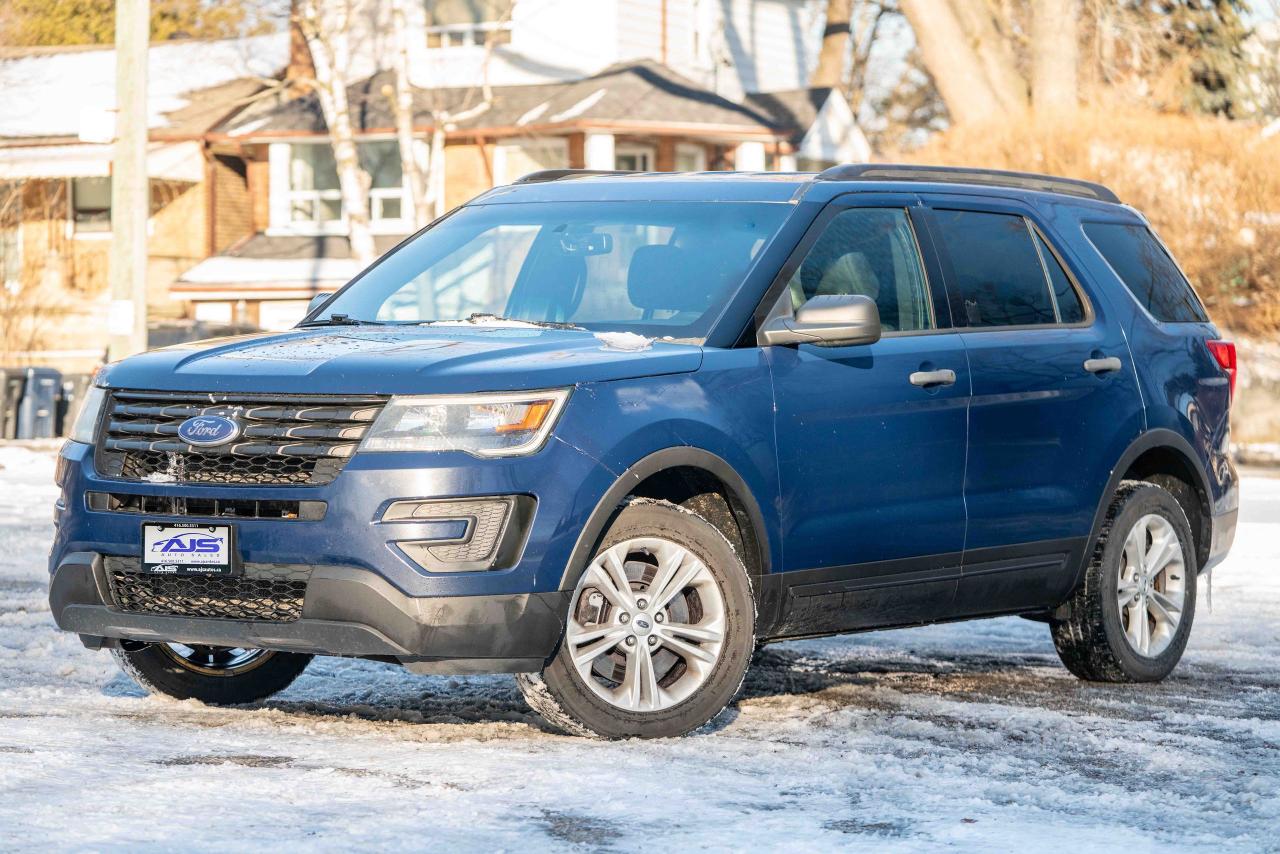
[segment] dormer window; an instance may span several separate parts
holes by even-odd
[[[427,27],[426,31],[427,47],[434,49],[449,49],[483,47],[490,42],[500,45],[511,43],[511,9],[515,0],[424,0]]]

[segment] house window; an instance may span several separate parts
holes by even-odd
[[[111,177],[78,177],[71,179],[72,222],[75,233],[102,233],[111,231]]]
[[[615,150],[615,169],[625,171],[633,171],[648,172],[654,170],[655,151],[652,147],[629,145],[616,145]]]
[[[706,149],[703,145],[691,144],[678,144],[676,148],[675,161],[675,172],[699,172],[706,171],[707,167]]]
[[[289,221],[294,224],[321,224],[341,221],[343,214],[342,197],[332,147],[327,143],[307,143],[290,145],[289,170]],[[358,143],[357,150],[361,166],[370,178],[370,212],[372,221],[398,220],[402,217],[404,189],[398,145],[393,141]]]
[[[515,0],[425,0],[427,47],[435,49],[483,47],[490,43],[501,45],[511,43],[511,10]]]

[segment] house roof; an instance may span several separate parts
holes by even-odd
[[[768,92],[749,93],[746,97],[747,103],[763,114],[768,116],[776,127],[790,129],[792,142],[797,145],[816,120],[832,91],[830,87],[818,87]]]
[[[612,66],[592,76],[575,81],[516,86],[493,87],[490,107],[450,122],[450,132],[461,133],[480,131],[513,134],[584,125],[624,127],[687,127],[745,135],[778,136],[772,117],[756,105],[736,103],[700,86],[655,61],[644,60]],[[324,133],[325,125],[317,99],[312,95],[290,98],[283,93],[252,105],[214,129],[214,133],[239,138]],[[391,75],[382,73],[353,84],[349,90],[353,121],[360,132],[389,131],[394,123],[385,89],[391,82]],[[457,115],[482,102],[479,87],[415,90],[415,127],[432,127],[434,113],[441,111]]]
[[[187,270],[170,288],[173,293],[187,299],[251,298],[267,294],[272,298],[306,298],[316,293],[335,290],[360,273],[364,265],[352,258],[349,241],[345,236],[327,235],[307,236],[258,233]],[[386,253],[405,237],[398,235],[376,235],[374,244],[379,255]]]
[[[235,102],[264,87],[264,79],[278,75],[287,62],[288,34],[283,33],[229,40],[190,40],[154,43],[149,49],[148,124],[156,136],[197,136],[225,117]],[[11,143],[65,141],[78,137],[86,123],[105,115],[115,103],[115,49],[101,46],[0,51],[0,90],[4,95],[5,110],[0,111],[0,138]]]

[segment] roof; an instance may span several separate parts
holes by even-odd
[[[269,290],[276,299],[284,292],[292,292],[291,296],[304,298],[308,295],[338,288],[359,273],[365,266],[352,258],[348,239],[344,236],[324,235],[313,236],[273,235],[259,233],[188,269],[170,289],[175,293],[190,297],[203,292],[213,296],[226,291],[234,291],[242,297],[248,295],[245,290]],[[378,255],[384,254],[404,239],[404,235],[379,235],[374,238]]]
[[[149,51],[148,102],[148,127],[171,136],[200,134],[225,117],[234,103],[264,85],[264,80],[279,74],[287,62],[288,34],[281,33],[240,39],[172,41],[152,44]],[[0,53],[0,86],[6,108],[0,112],[0,138],[19,138],[24,142],[77,138],[85,122],[108,112],[115,103],[115,50],[109,46],[11,50]]]
[[[782,91],[749,93],[746,97],[747,102],[759,112],[770,117],[776,127],[793,129],[792,142],[797,145],[816,120],[832,91],[830,87],[818,87]]]
[[[494,130],[514,134],[544,130],[550,127],[582,125],[641,127],[646,125],[703,127],[738,134],[772,136],[780,135],[772,117],[757,106],[733,102],[648,59],[612,66],[590,77],[568,82],[495,87],[490,108],[452,124],[457,131]],[[239,137],[323,133],[326,129],[317,99],[312,95],[290,98],[283,94],[252,105],[215,129],[216,133]],[[388,131],[394,127],[389,101],[383,90],[393,78],[384,72],[351,85],[349,94],[357,132]],[[481,99],[479,87],[415,90],[415,126],[431,127],[433,112],[441,110],[456,114],[476,105]]]

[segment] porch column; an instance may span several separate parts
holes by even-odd
[[[606,133],[587,133],[584,142],[585,168],[599,170],[615,170],[615,154],[614,135]]]
[[[735,156],[735,169],[739,171],[767,171],[765,144],[761,142],[743,142],[736,147]]]

